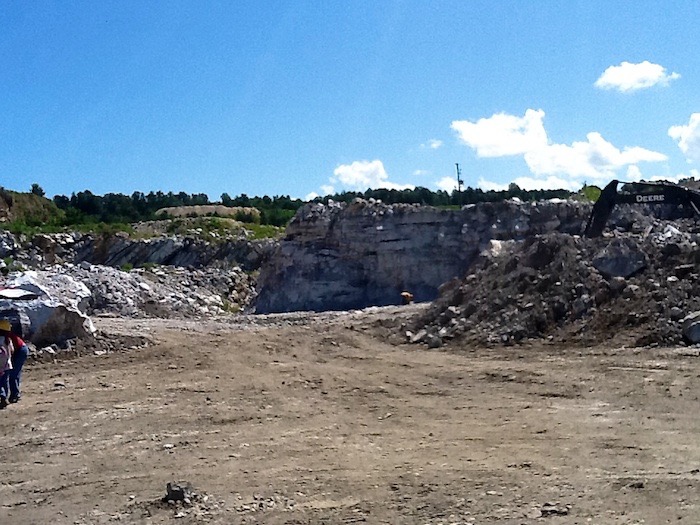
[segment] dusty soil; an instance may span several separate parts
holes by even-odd
[[[0,413],[0,524],[201,523],[329,524],[368,523],[405,524],[575,524],[698,523],[700,519],[700,420],[697,416],[700,388],[700,359],[696,348],[566,348],[544,345],[481,349],[454,345],[431,351],[421,345],[391,345],[385,331],[411,309],[389,308],[343,314],[269,317],[237,322],[179,322],[163,320],[95,319],[98,328],[109,334],[139,333],[148,337],[153,344],[97,355],[92,352],[55,362],[33,362],[27,367],[23,400]],[[161,502],[169,481],[190,481],[195,492],[189,504]]]

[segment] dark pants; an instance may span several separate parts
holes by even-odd
[[[0,398],[6,399],[9,395],[9,379],[10,369],[4,372],[0,372]]]
[[[18,399],[21,394],[20,385],[21,387],[22,368],[28,356],[29,352],[28,346],[26,344],[15,350],[12,356],[12,369],[7,371],[9,383],[9,399]]]

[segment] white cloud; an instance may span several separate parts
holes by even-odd
[[[496,157],[523,154],[534,149],[547,142],[547,138],[543,123],[544,111],[528,109],[522,118],[502,113],[496,114],[489,118],[482,118],[475,122],[467,121],[452,121],[451,128],[456,131],[460,140],[474,149],[479,157]]]
[[[648,180],[655,181],[663,181],[667,182],[678,183],[682,180],[691,177],[695,177],[697,180],[698,174],[698,170],[691,170],[689,174],[680,174],[673,176],[667,176],[657,175],[649,177]]]
[[[416,176],[423,176],[428,175],[431,173],[427,170],[416,169],[418,170],[414,170],[413,175]]]
[[[678,183],[685,179],[692,178],[699,179],[700,173],[697,169],[690,169],[688,173],[679,173],[675,175],[663,174],[651,175],[642,173],[640,169],[636,166],[630,166],[624,179],[625,182],[632,182],[645,180],[646,181],[661,181],[674,183]]]
[[[680,74],[676,73],[668,73],[663,66],[645,61],[635,64],[629,62],[623,61],[620,65],[608,67],[598,79],[594,85],[599,88],[604,89],[613,89],[624,93],[652,87],[656,85],[668,85],[670,81],[680,78]]]
[[[304,199],[306,201],[310,201],[318,197],[331,195],[335,193],[334,187],[330,185],[321,185],[320,189],[322,193],[320,194],[316,192],[312,192],[306,195]]]
[[[690,169],[688,173],[679,173],[675,175],[655,175],[648,177],[644,177],[645,180],[658,181],[664,181],[669,182],[678,183],[686,179],[692,178],[696,180],[700,180],[700,170],[696,169]]]
[[[666,156],[660,153],[637,147],[619,149],[607,141],[598,132],[592,132],[587,135],[587,141],[574,141],[571,145],[557,144],[543,145],[524,154],[525,161],[532,172],[537,175],[566,175],[576,178],[589,178],[596,179],[613,178],[620,169],[642,162],[658,162],[667,160]]]
[[[693,113],[690,118],[688,125],[684,125],[672,126],[668,131],[668,135],[678,142],[678,146],[686,156],[688,160],[695,161],[700,161],[700,113]]]
[[[640,181],[643,177],[641,171],[638,166],[634,165],[628,167],[625,179],[625,181],[630,182]]]
[[[447,192],[451,192],[457,189],[457,183],[455,178],[446,176],[435,182],[434,185],[440,190],[446,191]]]
[[[467,121],[453,121],[452,127],[464,143],[475,150],[478,157],[497,157],[522,155],[530,171],[536,177],[522,179],[525,185],[535,180],[539,189],[551,183],[564,183],[560,188],[580,187],[584,180],[613,179],[619,171],[642,162],[658,162],[667,160],[666,155],[639,147],[626,147],[619,149],[607,141],[597,132],[588,133],[585,141],[575,141],[571,145],[551,143],[543,126],[544,111],[528,109],[523,117],[519,117],[500,113],[488,118],[481,118],[475,122]]]
[[[421,148],[427,149],[431,149],[435,150],[438,149],[443,146],[443,141],[436,139],[430,139],[427,143],[423,144],[421,144]]]
[[[384,188],[389,189],[413,189],[414,185],[402,185],[391,182],[382,162],[379,160],[368,161],[362,160],[338,166],[334,171],[334,178],[330,179],[333,183],[338,183],[346,189],[358,191],[364,191],[368,189]]]
[[[485,191],[504,191],[508,189],[508,184],[503,184],[490,181],[487,180],[482,177],[478,180],[477,187]]]

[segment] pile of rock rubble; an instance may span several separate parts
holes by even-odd
[[[0,232],[0,257],[12,258],[16,271],[10,274],[4,285],[8,287],[24,282],[21,276],[27,272],[50,296],[71,304],[87,315],[112,315],[126,317],[193,317],[237,312],[247,308],[255,295],[255,272],[233,263],[210,265],[186,266],[174,264],[158,264],[147,261],[149,256],[171,256],[183,252],[182,246],[192,245],[185,240],[164,239],[168,243],[148,241],[129,243],[129,253],[138,252],[147,259],[135,261],[143,266],[132,269],[133,264],[117,265],[95,264],[80,257],[80,252],[95,252],[94,248],[84,249],[85,245],[91,242],[89,237],[79,233],[69,234],[40,235],[30,239],[23,239],[8,232]],[[123,252],[125,241],[117,247]]]
[[[537,339],[549,340],[561,344],[591,345],[602,344],[639,345],[695,343],[700,340],[700,229],[695,221],[668,221],[646,218],[643,226],[624,231],[617,230],[601,238],[592,239],[555,232],[532,237],[522,241],[492,241],[465,278],[444,284],[440,298],[427,311],[412,323],[405,335],[412,342],[437,347],[450,340],[485,345],[520,344]]]
[[[107,266],[95,265],[83,262],[77,265],[66,265],[46,270],[56,275],[64,274],[84,284],[91,292],[85,306],[85,312],[89,315],[114,315],[122,317],[193,317],[215,315],[241,311],[248,305],[254,293],[254,277],[237,266],[225,269],[201,268],[197,269],[166,266],[125,271]]]
[[[0,289],[7,289],[0,298],[0,316],[8,319],[30,344],[33,357],[50,359],[82,352],[107,353],[116,349],[142,346],[149,342],[124,336],[116,337],[96,331],[92,320],[94,316],[137,318],[208,319],[242,311],[249,307],[255,295],[255,268],[269,248],[265,242],[249,242],[243,237],[215,243],[189,237],[164,235],[143,239],[132,239],[119,235],[101,238],[79,233],[42,234],[31,237],[0,231],[0,264],[2,271]],[[92,258],[106,259],[114,264],[97,263]],[[21,297],[14,297],[15,292],[27,293]],[[160,263],[167,260],[173,264]]]

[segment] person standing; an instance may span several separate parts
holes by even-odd
[[[22,338],[13,332],[10,321],[6,319],[0,319],[0,336],[3,336],[10,341],[12,346],[11,365],[10,369],[5,371],[6,379],[9,384],[9,391],[4,394],[10,396],[6,399],[11,403],[17,403],[21,398],[21,391],[22,369],[29,353],[28,347]],[[0,398],[0,405],[4,404]],[[0,385],[2,385],[3,381],[0,381]]]
[[[13,350],[12,343],[9,337],[3,333],[0,337],[0,409],[6,408],[8,404],[9,390],[9,372],[12,367],[12,359],[11,361]],[[4,328],[4,323],[0,319],[0,327]]]

